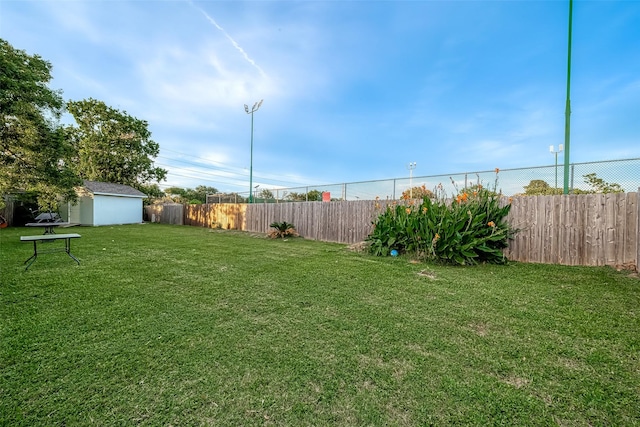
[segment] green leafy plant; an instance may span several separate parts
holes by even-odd
[[[507,247],[508,241],[516,231],[504,220],[511,208],[511,204],[501,205],[500,196],[495,190],[487,189],[479,184],[459,192],[454,199],[447,199],[441,184],[435,189],[433,198],[424,197],[421,204],[416,204],[411,201],[403,205],[395,204],[389,206],[382,212],[374,223],[374,229],[368,237],[370,253],[379,256],[386,256],[394,249],[401,253],[414,253],[419,258],[455,264],[470,265],[481,263],[505,263],[506,259],[502,250]],[[498,171],[496,170],[496,187]]]
[[[296,230],[294,225],[285,221],[281,222],[274,222],[270,224],[270,227],[274,229],[267,235],[271,238],[299,237],[299,235]]]

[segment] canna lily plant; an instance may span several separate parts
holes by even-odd
[[[510,202],[502,206],[500,194],[479,184],[461,191],[452,199],[447,198],[442,185],[436,186],[433,197],[424,197],[421,204],[408,206],[398,205],[388,206],[374,222],[373,230],[367,238],[370,253],[380,256],[386,256],[394,249],[401,253],[413,253],[417,258],[453,264],[470,265],[481,263],[505,263],[506,259],[503,252],[516,231],[505,220],[511,208]],[[499,170],[496,169],[496,187]]]

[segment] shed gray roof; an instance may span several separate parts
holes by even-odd
[[[84,180],[84,187],[92,193],[94,194],[107,195],[114,195],[134,197],[147,197],[145,194],[134,188],[130,186],[121,184],[108,183],[95,181]]]

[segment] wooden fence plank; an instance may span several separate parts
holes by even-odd
[[[623,233],[620,233],[622,240],[622,248],[620,257],[623,266],[628,266],[637,265],[638,259],[636,256],[636,245],[638,245],[638,231],[637,227],[638,219],[638,210],[637,206],[638,200],[638,193],[626,193],[625,206],[624,212],[620,212],[624,217],[624,222]]]

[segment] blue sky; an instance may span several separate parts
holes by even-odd
[[[134,0],[92,1],[0,0],[0,36],[17,48],[41,56],[53,64],[52,88],[61,89],[65,99],[79,100],[93,97],[148,122],[153,138],[162,148],[157,164],[171,171],[161,187],[206,185],[230,192],[245,192],[249,189],[250,119],[243,107],[265,99],[254,118],[253,184],[265,188],[288,187],[406,177],[408,162],[416,162],[415,176],[554,164],[548,146],[564,143],[569,1],[152,1]],[[571,162],[579,162],[640,157],[640,1],[574,1],[571,91]]]

